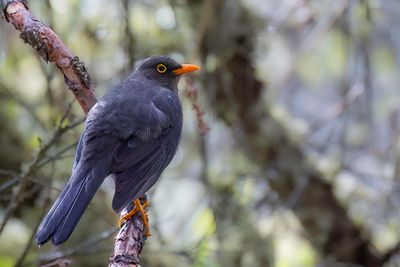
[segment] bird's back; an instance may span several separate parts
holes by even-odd
[[[150,57],[144,61],[132,75],[120,84],[116,86],[97,103],[89,112],[85,125],[85,129],[79,141],[75,157],[73,171],[67,184],[40,225],[35,237],[37,243],[41,245],[51,240],[54,245],[62,244],[69,237],[87,206],[107,175],[112,174],[115,180],[116,187],[112,205],[114,210],[119,212],[131,201],[141,196],[153,186],[176,152],[180,139],[182,127],[182,109],[177,90],[178,79],[181,74],[197,70],[198,66],[187,64],[179,64],[167,57]]]

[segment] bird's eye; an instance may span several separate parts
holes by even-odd
[[[163,64],[158,64],[157,67],[157,71],[160,73],[165,73],[167,71],[167,67]]]

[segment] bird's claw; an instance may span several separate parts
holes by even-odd
[[[130,211],[122,216],[121,217],[118,222],[119,227],[122,227],[124,223],[133,217],[136,213],[140,212],[144,226],[145,230],[145,236],[147,237],[151,236],[150,230],[150,226],[148,220],[148,215],[146,210],[145,210],[149,205],[149,201],[146,200],[143,204],[142,204],[138,198],[134,202],[134,208]]]

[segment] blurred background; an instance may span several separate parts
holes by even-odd
[[[291,267],[324,266],[400,266],[400,139],[400,0],[129,0],[114,1],[98,0],[33,0],[29,2],[30,11],[56,32],[70,49],[86,63],[95,83],[98,97],[130,73],[139,60],[154,54],[166,54],[181,62],[197,63],[203,67],[202,72],[181,80],[180,89],[185,117],[182,141],[176,157],[156,186],[149,192],[152,235],[147,241],[142,256],[142,266],[208,266],[212,267],[233,266]],[[105,266],[112,252],[118,216],[110,209],[114,186],[112,180],[107,180],[95,197],[68,242],[57,248],[47,245],[39,249],[31,239],[41,219],[69,177],[76,144],[83,127],[83,112],[63,83],[63,78],[53,65],[45,63],[30,46],[25,45],[11,25],[1,19],[0,31],[0,266],[37,266],[61,258],[71,260],[73,266]],[[194,112],[193,105],[200,108],[203,114]]]

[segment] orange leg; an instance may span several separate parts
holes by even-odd
[[[137,213],[140,212],[145,229],[145,233],[146,237],[151,236],[150,231],[150,227],[148,221],[148,215],[146,210],[144,209],[149,206],[149,203],[146,199],[146,202],[142,205],[139,199],[136,199],[134,202],[134,208],[129,212],[120,218],[118,224],[121,227],[123,224]]]

